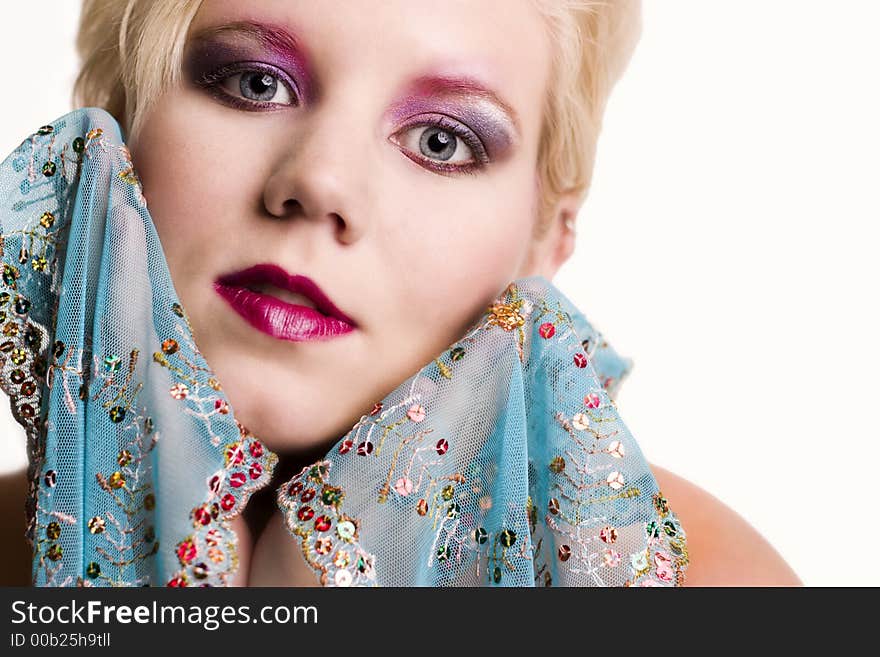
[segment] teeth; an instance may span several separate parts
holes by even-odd
[[[270,295],[288,303],[305,306],[313,309],[317,309],[314,303],[309,299],[303,295],[285,290],[266,284],[247,286],[252,291]]]

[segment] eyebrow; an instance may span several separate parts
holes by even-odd
[[[467,75],[435,74],[423,74],[409,81],[408,88],[428,95],[445,94],[456,96],[469,96],[483,99],[494,104],[506,114],[516,131],[521,133],[521,124],[518,114],[512,105],[487,84],[473,76]],[[228,34],[249,38],[258,42],[266,49],[293,57],[298,56],[308,61],[308,52],[296,37],[284,27],[251,20],[243,20],[200,29],[191,36],[192,40],[204,40]]]
[[[303,48],[296,37],[284,28],[255,21],[245,20],[232,22],[220,25],[203,28],[194,33],[191,38],[195,40],[204,40],[228,34],[244,36],[255,40],[268,49],[290,54],[303,52]]]

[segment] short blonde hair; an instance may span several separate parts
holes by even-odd
[[[539,237],[547,230],[552,209],[563,194],[575,193],[582,203],[588,192],[592,178],[597,143],[609,94],[628,64],[641,33],[641,0],[533,0],[544,16],[554,48],[551,76],[545,98],[536,174],[540,203],[534,234]],[[128,140],[138,133],[153,101],[178,80],[187,31],[203,0],[83,0],[76,46],[82,62],[73,90],[73,105],[103,107],[119,120]]]

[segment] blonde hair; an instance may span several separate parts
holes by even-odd
[[[563,194],[574,193],[582,203],[589,190],[604,113],[611,90],[625,70],[641,34],[641,0],[533,0],[544,16],[554,48],[550,81],[545,99],[536,172],[540,202],[534,235],[542,236],[548,227],[552,209]],[[128,139],[137,134],[153,101],[178,80],[187,32],[202,0],[83,0],[76,46],[81,59],[81,68],[73,87],[73,107],[102,106],[119,120]]]

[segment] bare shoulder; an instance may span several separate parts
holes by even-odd
[[[677,516],[686,533],[689,564],[685,573],[685,586],[803,586],[803,582],[770,543],[742,517],[711,494],[685,479],[654,464],[649,465],[670,508]]]

